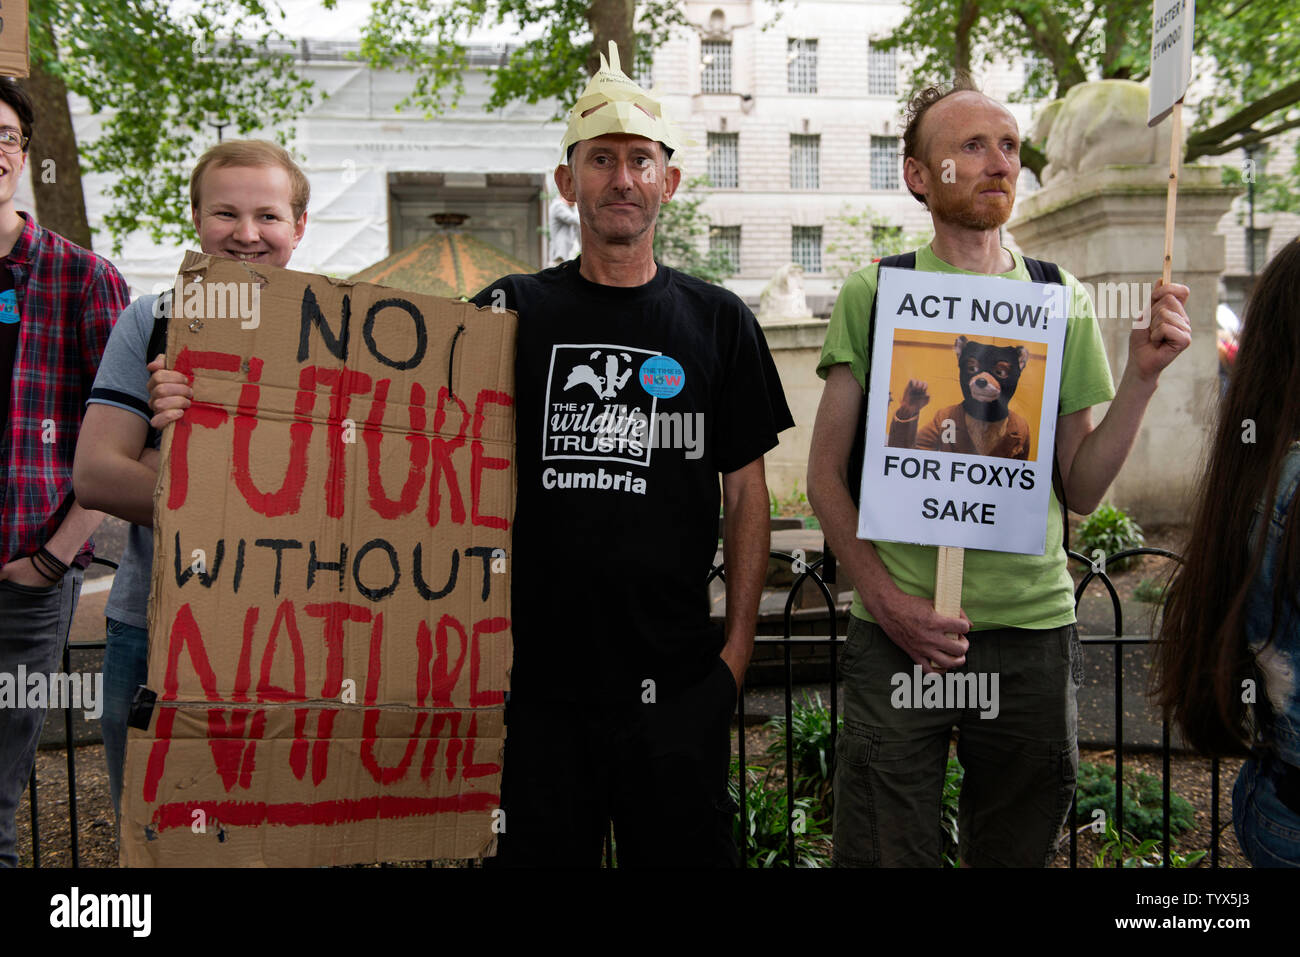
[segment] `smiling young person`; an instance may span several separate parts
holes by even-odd
[[[850,451],[857,436],[870,362],[868,337],[879,266],[873,264],[849,277],[836,302],[817,371],[826,381],[811,444],[807,493],[831,546],[856,588],[845,650],[840,660],[845,692],[845,730],[837,740],[833,858],[839,866],[939,866],[941,856],[940,797],[953,725],[961,727],[957,753],[965,771],[959,814],[960,858],[968,866],[1042,866],[1051,861],[1074,788],[1077,765],[1076,690],[1082,675],[1071,584],[1064,551],[1061,503],[1052,493],[1044,555],[966,549],[961,618],[941,616],[933,606],[937,548],[857,539],[858,513],[848,483]],[[1000,228],[1010,216],[1020,169],[1020,137],[1015,119],[1002,105],[971,89],[929,89],[912,99],[904,141],[904,175],[909,191],[930,210],[936,237],[911,260],[915,270],[1031,280],[1025,258],[1001,246]],[[1093,510],[1126,459],[1161,371],[1190,343],[1185,286],[1155,286],[1149,327],[1133,328],[1124,375],[1114,391],[1091,301],[1073,276],[1060,272],[1074,296],[1063,353],[1055,450],[1067,502],[1080,514]],[[1001,678],[998,717],[985,721],[977,708],[896,709],[891,676],[911,673],[915,664],[929,672],[992,673]],[[912,421],[927,400],[923,383],[911,382],[895,419]],[[1114,398],[1104,420],[1094,428],[1091,406]]]
[[[84,403],[115,318],[129,299],[128,287],[116,269],[104,259],[43,228],[15,208],[14,197],[33,133],[34,113],[31,99],[12,79],[0,77],[0,460],[5,464],[0,476],[0,673],[14,675],[21,666],[30,674],[57,672],[79,593],[82,573],[93,552],[89,538],[104,516],[81,505],[73,493],[73,455]],[[15,810],[30,776],[46,710],[19,702],[0,707],[0,867],[16,866]]]
[[[114,329],[88,401],[82,437],[77,445],[74,481],[79,497],[101,510],[130,521],[127,546],[106,605],[107,645],[104,662],[104,706],[102,722],[112,801],[119,816],[128,711],[136,688],[147,679],[147,608],[152,562],[153,491],[157,482],[159,434],[150,429],[148,365],[159,345],[150,345],[157,318],[168,314],[171,294],[141,296],[125,310]],[[310,185],[286,151],[269,141],[237,140],[219,144],[202,155],[192,173],[190,186],[192,218],[204,253],[243,261],[286,267],[305,232]]]

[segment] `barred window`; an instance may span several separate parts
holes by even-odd
[[[701,48],[702,73],[701,78],[701,92],[706,93],[730,93],[732,88],[732,47],[730,41],[703,41]]]
[[[808,135],[790,134],[790,189],[820,189],[819,169],[820,135]]]
[[[710,232],[710,243],[709,247],[711,252],[720,252],[726,256],[730,263],[729,270],[731,274],[739,273],[740,258],[741,226],[728,226],[726,227],[711,227]]]
[[[792,261],[799,265],[808,273],[822,273],[822,226],[792,226]]]
[[[717,133],[709,132],[707,136],[708,157],[707,162],[707,175],[713,187],[723,189],[738,189],[738,133]]]
[[[640,86],[647,91],[654,86],[653,59],[652,54],[637,54],[633,79]]]
[[[868,95],[897,95],[897,64],[895,50],[881,50],[873,44],[868,47]]]
[[[817,79],[818,43],[817,39],[805,39],[789,38],[788,43],[787,61],[788,73],[788,93],[814,94],[818,92]]]
[[[873,190],[897,190],[900,186],[900,163],[899,141],[897,137],[885,137],[872,135],[870,142],[870,185]]]

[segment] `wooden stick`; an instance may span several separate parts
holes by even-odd
[[[1182,121],[1182,111],[1183,103],[1181,99],[1173,105],[1171,116],[1172,127],[1171,134],[1170,167],[1167,197],[1162,284],[1170,284],[1171,278],[1177,189],[1181,157]]]
[[[940,546],[938,550],[935,590],[935,609],[942,615],[955,618],[960,616],[963,578],[964,548]],[[950,634],[946,637],[956,639],[956,634]]]

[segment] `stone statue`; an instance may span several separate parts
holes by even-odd
[[[548,265],[554,265],[576,257],[580,252],[580,233],[579,218],[575,206],[557,194],[552,200],[548,208],[550,236]]]
[[[1172,123],[1167,119],[1153,129],[1146,125],[1149,94],[1147,85],[1129,80],[1103,80],[1080,84],[1071,88],[1063,99],[1049,103],[1035,125],[1032,139],[1043,144],[1047,162],[1039,181],[1045,186],[1060,176],[1072,177],[1112,165],[1143,165],[1168,163]]]
[[[803,285],[803,268],[792,262],[780,267],[762,291],[758,318],[761,323],[804,320],[812,318],[812,314],[807,305]]]

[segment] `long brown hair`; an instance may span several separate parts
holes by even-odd
[[[1248,535],[1256,504],[1262,499],[1269,507],[1260,521],[1267,522],[1274,506],[1283,459],[1300,429],[1300,241],[1288,242],[1262,273],[1248,304],[1228,392],[1221,402],[1207,465],[1199,483],[1184,564],[1172,584],[1154,659],[1153,690],[1159,704],[1196,750],[1213,755],[1240,753],[1250,745],[1251,719],[1244,698],[1245,680],[1256,675],[1245,632],[1247,598],[1262,561],[1268,526],[1262,526],[1253,550]],[[1272,628],[1276,632],[1284,601],[1295,601],[1300,555],[1300,521],[1288,521],[1274,583]]]

